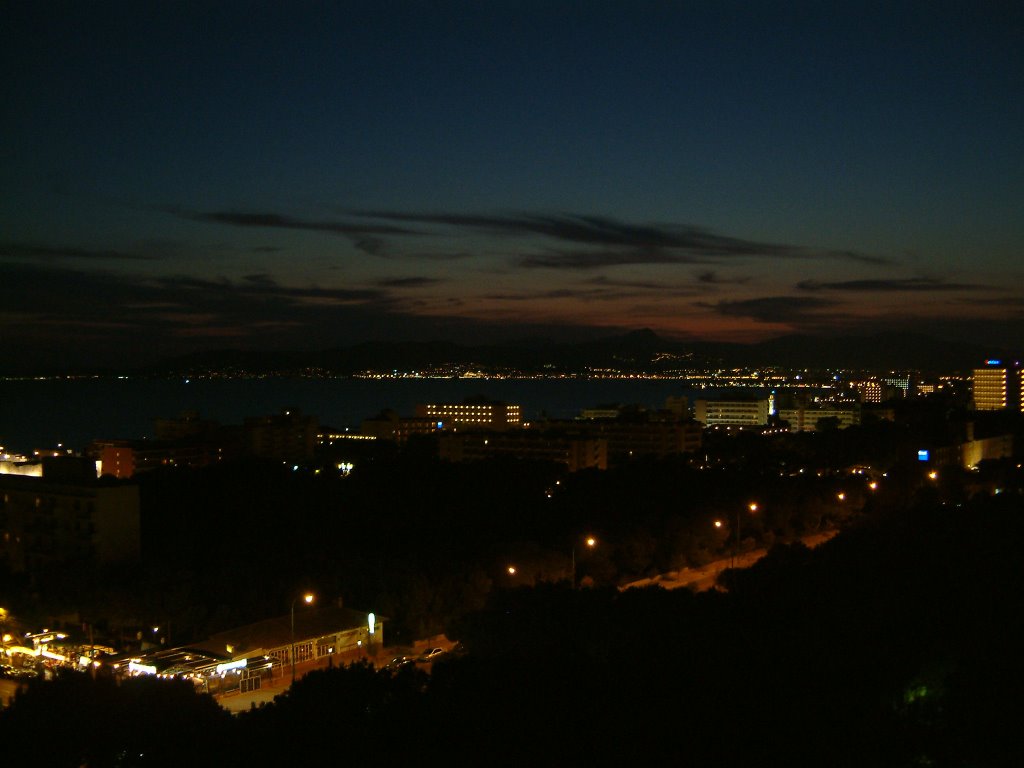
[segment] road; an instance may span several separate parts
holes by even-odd
[[[688,568],[635,581],[622,586],[619,590],[655,585],[667,589],[674,589],[682,587],[689,587],[696,591],[703,591],[714,587],[719,574],[733,565],[733,559],[730,557],[715,561],[698,568]],[[767,554],[767,549],[761,548],[737,555],[735,559],[735,567],[740,568],[748,568]],[[811,549],[832,538],[838,532],[833,530],[809,535],[800,540]]]
[[[19,686],[23,681],[6,678],[0,678],[0,708],[6,707],[10,702]]]

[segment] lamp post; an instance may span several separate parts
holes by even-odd
[[[572,589],[576,590],[576,557],[575,555],[576,545],[574,541],[571,553],[571,573]],[[593,536],[589,536],[584,540],[587,547],[593,549],[596,545],[596,540]]]
[[[734,539],[732,551],[731,563],[730,568],[735,569],[738,547],[740,538],[741,512],[740,508],[736,509],[736,525],[734,533]],[[758,511],[758,503],[752,502],[748,504],[747,508],[752,515]]]
[[[291,684],[295,683],[295,605],[299,598],[297,597],[291,601],[290,616],[291,621],[290,624],[291,629],[290,638]],[[306,593],[300,597],[307,604],[311,604],[315,596],[311,593]]]

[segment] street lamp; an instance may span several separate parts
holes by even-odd
[[[575,554],[576,550],[576,545],[574,541],[571,554],[572,568],[572,589],[576,590],[576,558]],[[587,547],[593,549],[596,545],[596,539],[592,536],[588,536],[584,542]]]
[[[735,568],[737,553],[740,538],[741,516],[741,510],[737,507],[736,514],[736,525],[734,533],[734,538],[730,568]],[[747,508],[751,514],[755,514],[759,508],[757,502],[752,502],[747,505]]]
[[[291,621],[290,625],[291,629],[290,643],[291,679],[293,685],[295,681],[295,605],[300,598],[295,597],[291,603],[290,615]],[[315,596],[311,593],[306,593],[300,597],[307,604],[312,604]]]

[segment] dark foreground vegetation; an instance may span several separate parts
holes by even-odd
[[[1024,505],[1019,494],[1003,494],[955,503],[921,501],[907,508],[869,511],[859,523],[817,550],[782,544],[750,570],[725,574],[729,593],[596,588],[573,590],[563,583],[493,590],[485,606],[450,623],[449,636],[462,642],[465,653],[436,663],[430,676],[412,667],[393,674],[362,666],[313,672],[273,703],[234,718],[182,685],[146,679],[121,683],[75,675],[50,682],[32,682],[0,716],[0,738],[6,765],[297,765],[359,762],[392,765],[576,765],[658,761],[662,765],[921,766],[1011,766],[1024,760],[1021,693],[1024,688],[1021,551],[1024,540]]]

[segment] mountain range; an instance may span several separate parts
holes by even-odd
[[[978,344],[946,341],[919,334],[879,334],[867,336],[829,337],[791,335],[751,344],[665,340],[647,328],[618,336],[583,342],[555,342],[545,339],[529,339],[497,344],[465,345],[448,342],[385,342],[363,343],[320,351],[280,351],[228,350],[203,352],[169,359],[143,372],[152,373],[196,373],[202,371],[243,371],[251,373],[295,373],[309,369],[342,376],[365,371],[419,371],[457,367],[547,373],[582,373],[603,369],[651,373],[713,368],[750,367],[867,370],[910,370],[934,372],[968,371],[992,356],[1008,357],[1007,351]]]

